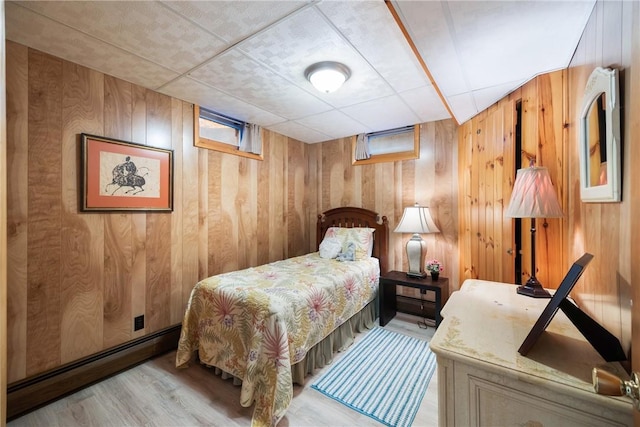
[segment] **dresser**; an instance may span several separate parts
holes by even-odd
[[[438,410],[440,426],[515,426],[538,427],[633,426],[632,403],[628,398],[598,395],[593,391],[591,375],[593,367],[605,369],[627,380],[628,376],[618,362],[606,363],[562,312],[558,311],[544,333],[524,358],[517,351],[549,300],[517,295],[515,285],[478,280],[466,280],[459,291],[453,293],[442,310],[442,321],[430,343],[431,350],[436,354],[438,367]]]

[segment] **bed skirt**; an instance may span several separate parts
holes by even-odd
[[[374,299],[361,310],[337,328],[325,338],[310,349],[304,359],[292,366],[292,377],[293,383],[303,385],[306,376],[332,362],[333,358],[333,353],[342,351],[349,347],[354,341],[356,334],[361,332],[366,329],[370,329],[374,326],[377,315],[377,299]]]
[[[354,315],[321,341],[309,349],[305,358],[291,367],[293,384],[303,385],[306,377],[317,369],[321,368],[332,362],[334,353],[342,351],[349,347],[354,341],[356,334],[373,327],[378,316],[378,309],[377,298],[370,302],[359,312]],[[242,380],[216,367],[211,366],[215,371],[216,375],[220,375],[224,379],[233,378],[234,385],[242,385]]]

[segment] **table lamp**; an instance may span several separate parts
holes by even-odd
[[[424,269],[424,262],[426,255],[426,243],[419,234],[435,233],[440,231],[435,224],[432,218],[428,207],[421,207],[416,202],[415,206],[405,208],[401,220],[393,232],[402,233],[412,233],[413,235],[406,245],[406,250],[409,266],[408,277],[423,278],[427,275]]]
[[[517,287],[517,293],[535,298],[550,298],[551,296],[543,287],[536,277],[535,246],[536,218],[551,218],[562,217],[563,213],[554,190],[547,168],[533,166],[533,160],[529,167],[517,170],[516,179],[509,204],[504,217],[517,218],[531,218],[531,272],[529,280],[524,285]]]

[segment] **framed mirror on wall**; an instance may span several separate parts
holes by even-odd
[[[580,119],[579,155],[580,167],[580,185],[581,201],[586,202],[619,202],[621,198],[621,150],[619,108],[618,75],[617,70],[598,67],[593,71],[588,80],[585,88]]]

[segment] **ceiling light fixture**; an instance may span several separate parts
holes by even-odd
[[[305,71],[305,76],[312,84],[318,90],[325,93],[331,93],[338,89],[350,76],[350,69],[345,65],[341,63],[330,61],[323,61],[309,66]]]

